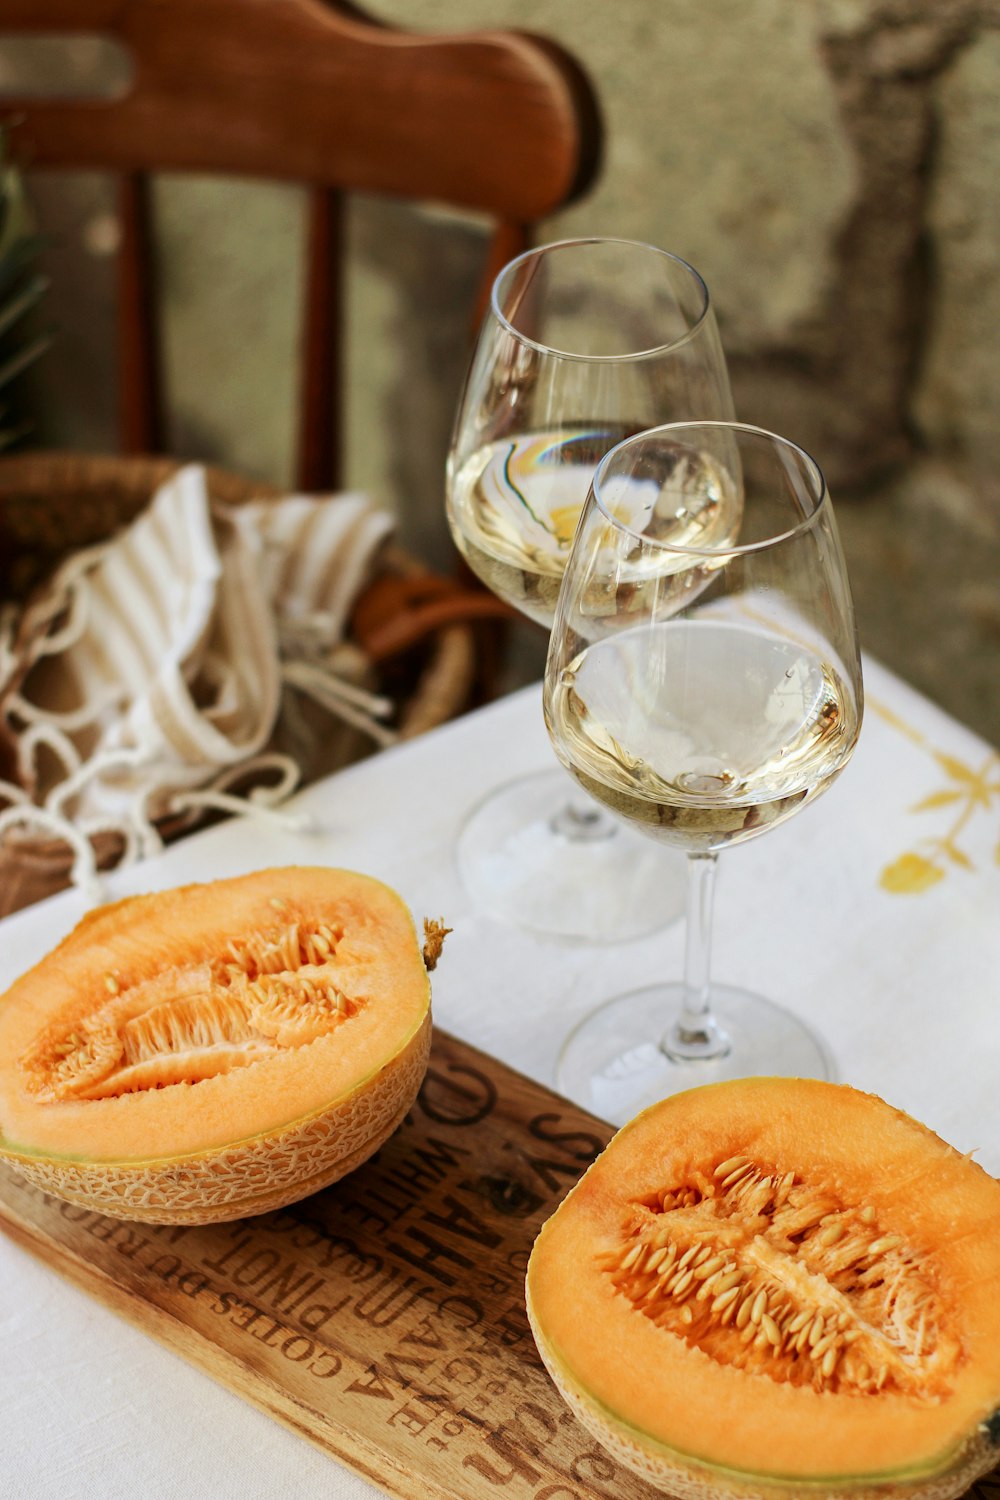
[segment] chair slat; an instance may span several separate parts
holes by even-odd
[[[136,455],[162,452],[164,440],[157,305],[149,181],[143,172],[124,173],[120,179],[118,197],[121,236],[118,269],[118,331],[120,440],[123,453]]]
[[[298,443],[297,474],[299,488],[307,493],[337,488],[341,477],[341,406],[343,204],[342,195],[324,187],[314,187],[309,195],[305,294],[303,300],[301,412]]]
[[[297,480],[306,489],[332,488],[340,479],[342,309],[342,194],[360,191],[484,212],[496,226],[473,315],[477,324],[496,269],[528,243],[528,228],[588,186],[599,165],[600,122],[592,90],[574,60],[548,39],[509,30],[436,37],[395,30],[368,17],[346,0],[0,0],[0,33],[38,33],[101,34],[118,42],[131,56],[133,80],[121,96],[108,99],[5,99],[0,106],[13,157],[30,169],[107,169],[121,177],[122,232],[119,330],[122,444],[127,453],[163,451],[164,427],[147,173],[192,172],[303,182],[310,194],[299,400]]]
[[[101,29],[127,46],[135,66],[134,86],[119,99],[93,101],[11,101],[6,107],[14,150],[35,166],[139,168],[255,175],[444,202],[521,222],[535,221],[563,203],[596,162],[596,113],[580,104],[590,96],[574,64],[551,45],[515,31],[432,37],[393,30],[316,0],[121,0],[113,7],[98,0],[48,7],[40,0],[0,0],[0,29],[52,29],[53,11],[70,31]]]

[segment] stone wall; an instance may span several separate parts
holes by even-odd
[[[971,0],[708,0],[695,4],[623,0],[610,23],[607,0],[425,0],[419,25],[443,29],[479,23],[523,25],[550,33],[569,45],[588,68],[602,101],[609,136],[604,172],[588,198],[545,227],[547,234],[610,232],[651,239],[693,260],[709,281],[729,355],[740,414],[793,434],[818,454],[837,489],[866,487],[924,448],[972,461],[992,488],[1000,432],[1000,203],[995,188],[1000,166],[1000,4]],[[413,4],[380,0],[379,13],[398,24],[414,24]]]

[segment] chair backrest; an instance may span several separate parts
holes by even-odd
[[[4,99],[2,111],[14,156],[28,168],[112,170],[120,182],[119,345],[121,446],[125,453],[161,452],[163,429],[148,181],[155,171],[212,173],[298,181],[309,189],[309,221],[299,395],[298,484],[308,491],[328,487],[339,479],[341,280],[341,225],[344,193],[362,191],[480,211],[495,221],[476,317],[499,265],[527,244],[530,226],[579,194],[592,179],[598,163],[600,126],[592,91],[577,64],[553,42],[527,33],[496,31],[454,36],[421,36],[384,27],[352,6],[323,0],[0,0],[0,33],[98,34],[114,39],[129,53],[134,74],[128,91],[111,99]]]

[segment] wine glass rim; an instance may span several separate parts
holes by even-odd
[[[695,267],[681,257],[649,242],[616,236],[591,235],[566,238],[529,248],[506,263],[494,278],[490,295],[491,310],[498,322],[513,338],[526,347],[564,359],[591,364],[637,362],[679,350],[699,334],[713,310],[707,283]],[[599,354],[577,353],[538,341],[517,328],[501,309],[499,301],[499,285],[517,267],[552,251],[581,247],[594,244],[619,245],[652,252],[690,275],[701,293],[702,305],[697,318],[680,336],[663,343],[625,353]]]
[[[823,472],[816,460],[803,448],[792,440],[756,425],[724,420],[696,420],[672,422],[632,434],[621,441],[606,453],[597,466],[592,483],[592,492],[596,505],[609,524],[647,546],[669,553],[698,558],[738,557],[760,552],[791,539],[815,525],[820,515],[829,506],[829,493]],[[616,453],[642,440],[684,431],[694,431],[699,429],[720,430],[760,437],[798,456],[813,479],[815,487],[815,502],[811,511],[786,530],[756,541],[739,544],[721,542],[714,546],[685,545],[653,537],[628,525],[610,511],[601,494],[601,485]]]

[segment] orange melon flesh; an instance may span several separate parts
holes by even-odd
[[[173,1161],[271,1135],[361,1091],[429,1029],[430,987],[409,911],[389,886],[352,871],[291,867],[134,897],[94,910],[48,956],[10,987],[0,1004],[0,1151],[12,1158],[50,1158],[64,1163],[127,1164]],[[249,1064],[236,1046],[191,1044],[190,1057],[209,1075],[163,1083],[156,1077],[157,1059],[144,1063],[146,1086],[131,1086],[108,1097],[50,1097],[38,1080],[73,1040],[98,1008],[153,986],[161,1014],[169,1014],[172,986],[196,990],[205,965],[224,970],[229,940],[270,952],[288,931],[315,935],[319,929],[336,936],[332,967],[300,969],[346,997],[342,1023],[323,992],[318,998],[325,1010],[314,1034],[297,1035],[292,978],[278,973],[265,978],[284,1008],[273,1037],[255,1038]],[[239,1064],[210,1076],[222,1054]],[[291,1043],[282,1042],[285,1012],[292,1030]],[[246,959],[250,981],[257,971]]]
[[[593,1431],[651,1460],[635,1465],[656,1477],[658,1457],[675,1477],[686,1469],[719,1475],[719,1486],[684,1493],[764,1493],[770,1483],[846,1495],[869,1485],[949,1472],[967,1462],[970,1443],[979,1454],[965,1484],[1000,1458],[981,1428],[1000,1404],[1000,1184],[925,1128],[876,1098],[849,1088],[813,1081],[757,1078],[693,1090],[658,1103],[623,1129],[541,1230],[526,1276],[529,1313],[542,1356],[560,1387]],[[934,1329],[917,1334],[917,1354],[898,1364],[900,1383],[861,1373],[860,1352],[878,1342],[864,1330],[842,1340],[854,1314],[823,1281],[822,1266],[834,1266],[837,1242],[848,1257],[855,1243],[875,1247],[856,1258],[868,1311],[894,1277],[919,1278],[919,1304],[932,1309]],[[742,1342],[736,1322],[753,1326],[751,1293],[768,1282],[770,1309],[787,1325],[812,1296],[843,1312],[838,1335],[836,1369],[826,1379],[821,1359],[793,1348],[799,1334],[786,1334],[777,1353],[760,1321],[758,1344]],[[666,1252],[653,1274],[620,1269],[630,1246],[643,1245],[639,1268],[669,1239],[691,1247],[703,1235],[732,1275],[715,1283],[729,1319],[683,1285]],[[801,1198],[808,1219],[810,1195],[828,1212],[775,1253],[774,1201],[792,1181],[786,1213]],[[714,1169],[732,1160],[749,1162],[726,1198]],[[850,1265],[837,1273],[840,1285],[853,1285]],[[882,1280],[876,1262],[894,1268]]]

